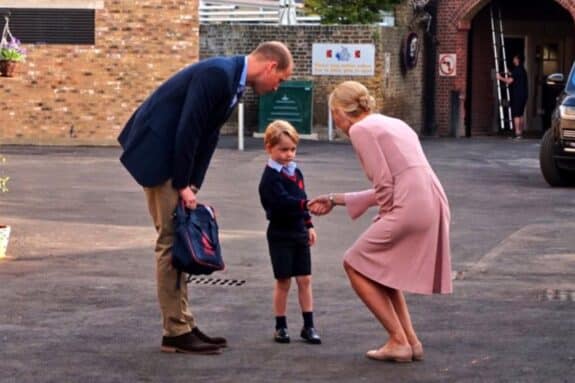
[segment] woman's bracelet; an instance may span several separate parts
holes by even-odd
[[[334,195],[333,193],[329,193],[328,198],[328,199],[330,202],[332,207],[336,205]]]

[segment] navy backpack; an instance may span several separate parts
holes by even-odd
[[[172,252],[172,264],[178,271],[177,287],[179,288],[181,272],[191,275],[205,275],[225,268],[218,236],[218,227],[213,209],[209,206],[200,204],[193,210],[186,208],[181,200],[177,206],[174,215],[174,224],[175,234]]]

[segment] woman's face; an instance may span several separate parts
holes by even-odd
[[[333,120],[337,128],[339,128],[344,134],[348,135],[349,128],[351,127],[352,123],[348,116],[345,113],[341,108],[335,107],[331,110]]]

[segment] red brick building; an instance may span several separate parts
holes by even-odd
[[[13,78],[0,77],[0,144],[75,145],[117,145],[116,138],[126,121],[143,99],[170,75],[185,66],[199,59],[199,23],[198,0],[1,0],[0,15],[7,10],[11,12],[11,28],[14,35],[24,41],[28,54],[25,62],[20,63]],[[0,17],[0,28],[4,28],[4,19]]]
[[[434,116],[435,128],[427,131],[440,135],[473,136],[497,133],[496,106],[493,77],[494,59],[491,31],[490,9],[492,0],[436,0],[437,38],[437,59],[444,54],[456,54],[456,71],[453,77],[439,75],[439,65],[435,78],[434,90],[435,96]],[[501,10],[508,61],[517,53],[524,55],[529,84],[529,98],[525,114],[527,134],[538,135],[544,130],[546,96],[544,80],[547,75],[557,72],[568,73],[575,58],[575,0],[499,0],[498,4]]]

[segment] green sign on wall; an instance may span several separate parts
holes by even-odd
[[[300,134],[311,134],[312,116],[312,104],[313,90],[312,81],[287,81],[282,83],[276,92],[267,94],[260,97],[259,102],[259,132],[263,133],[270,122],[278,119],[285,120],[291,123]]]

